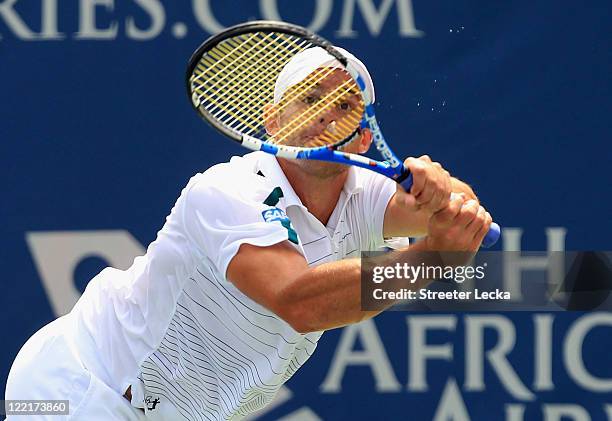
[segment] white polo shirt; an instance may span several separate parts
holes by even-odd
[[[377,249],[383,245],[382,227],[385,209],[396,188],[394,182],[371,171],[351,167],[343,191],[326,227],[302,205],[273,155],[255,152],[212,167],[190,180],[145,256],[136,258],[132,267],[125,271],[107,268],[92,280],[73,311],[76,320],[75,335],[85,366],[120,394],[132,386],[133,406],[144,407],[150,420],[209,420],[238,418],[261,408],[271,401],[278,390],[313,353],[322,332],[300,334],[280,318],[245,295],[225,278],[227,267],[242,243],[266,246],[289,240],[312,266],[349,257],[359,257],[360,251]]]

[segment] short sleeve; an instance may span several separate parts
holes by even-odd
[[[379,174],[366,170],[361,170],[361,173],[363,190],[360,195],[361,204],[364,214],[363,220],[366,224],[368,235],[368,245],[370,250],[374,250],[384,246],[383,228],[385,211],[389,202],[395,193],[396,189],[396,183],[392,180]]]
[[[187,236],[199,251],[208,257],[222,274],[226,274],[227,266],[238,251],[240,245],[245,243],[257,246],[269,246],[289,239],[288,219],[278,218],[265,218],[272,212],[277,214],[284,215],[284,211],[264,204],[265,194],[263,190],[257,186],[244,185],[240,188],[224,183],[220,184],[204,179],[191,186],[186,192],[182,219]]]

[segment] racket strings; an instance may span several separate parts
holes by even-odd
[[[239,131],[250,124],[260,125],[261,124],[265,125],[265,113],[264,111],[265,105],[273,103],[273,94],[274,84],[268,84],[268,86],[263,89],[265,94],[259,97],[259,102],[255,105],[259,112],[252,113],[252,108],[247,107],[242,109],[251,115],[245,115],[246,120],[236,126],[232,127],[236,130]],[[285,110],[290,104],[295,99],[305,91],[294,89],[291,94],[283,97],[283,102],[275,109],[275,113],[279,113]],[[319,79],[313,79],[305,86],[305,90],[310,89],[320,81],[333,72],[334,68],[326,68],[327,70],[325,74]],[[245,102],[244,92],[239,92],[237,99]],[[269,137],[269,135],[265,129],[265,127],[262,127],[263,131],[264,132],[260,133],[261,137]],[[258,86],[250,82],[247,86],[251,87]],[[228,119],[227,124],[232,124],[234,121]],[[218,118],[219,111],[212,116]],[[282,70],[283,65],[276,65]],[[260,74],[260,77],[267,76]],[[229,98],[226,102],[230,102]]]
[[[314,87],[323,80],[333,73],[335,69],[331,67],[326,67],[318,78],[310,77],[307,78],[296,85],[290,87],[284,95],[277,110],[279,111],[283,111],[294,101],[300,96],[307,92]]]
[[[275,80],[275,76],[281,71],[287,61],[300,50],[287,48],[285,52],[279,49],[271,49],[262,56],[252,65],[235,76],[232,80],[234,86],[232,86],[234,95],[226,96],[218,105],[225,105],[233,101],[241,108],[244,113],[244,120],[234,129],[241,130],[243,125],[253,124],[258,125],[262,123],[261,118],[265,105],[272,102],[274,84],[269,82]],[[299,45],[293,47],[304,49],[307,43],[305,42]],[[267,83],[253,83],[253,81],[268,81]],[[225,89],[230,86],[230,82],[224,86],[220,89]],[[209,110],[214,112],[215,105]],[[267,59],[270,54],[276,55]]]
[[[294,118],[275,135],[275,143],[284,143],[288,138],[299,130],[305,128],[309,125],[316,123],[316,119],[336,105],[338,100],[347,94],[351,92],[351,88],[355,83],[353,79],[345,81],[326,94],[314,105],[308,108]],[[324,144],[335,143],[345,138],[355,130],[360,121],[361,113],[353,112],[335,121],[336,125],[345,130],[338,136],[331,137],[324,132],[319,138]],[[344,121],[347,118],[349,122]]]
[[[215,64],[224,63],[223,59],[227,59],[224,67],[211,77],[223,76],[215,81],[210,81],[201,76],[205,73],[201,73],[197,76],[204,81],[198,86],[195,89],[199,102],[204,98],[208,103],[207,109],[217,110],[216,118],[220,119],[219,113],[223,113],[230,117],[235,123],[237,121],[246,124],[252,131],[258,131],[259,123],[252,124],[245,120],[244,115],[248,116],[251,111],[236,99],[232,94],[228,95],[229,88],[235,92],[235,87],[231,86],[232,80],[228,78],[233,72],[222,73],[238,60],[240,59],[243,66],[248,61],[247,52],[251,51],[257,44],[252,45],[245,51],[241,52],[237,49],[238,55],[227,55],[220,57],[214,57],[209,51],[209,57],[213,59],[206,61],[206,56],[199,63],[200,68],[205,70],[210,70]],[[228,79],[226,84],[218,85],[226,79]],[[225,121],[226,124],[230,125],[233,123]],[[248,41],[240,46],[248,45]],[[235,71],[238,66],[231,68]],[[207,89],[202,89],[205,85]],[[234,85],[238,86],[235,82]]]
[[[252,81],[256,77],[261,80],[268,79],[267,75],[263,75],[261,70],[267,67],[269,73],[279,73],[285,62],[277,59],[278,57],[283,58],[287,61],[298,52],[302,50],[307,43],[305,40],[301,46],[294,43],[290,45],[296,48],[292,50],[288,49],[285,51],[270,49],[262,56],[258,57],[257,61],[245,63],[241,72],[233,72],[232,77],[228,78],[225,84],[219,86],[219,89],[226,89],[232,84],[236,85],[236,81],[240,81],[246,78],[251,78]],[[247,87],[247,91],[256,92],[257,85],[252,83],[244,84],[244,83],[237,86]],[[231,50],[227,50],[227,46],[219,45],[219,49],[228,56],[234,52]],[[222,60],[226,57],[219,57],[216,51],[212,50],[209,55],[218,60]],[[277,55],[270,60],[263,60],[271,54]],[[219,83],[214,79],[219,73],[211,78],[212,83]],[[269,95],[271,85],[269,82],[266,87]],[[226,41],[231,45],[230,40]],[[259,95],[261,98],[265,95]]]
[[[339,69],[332,67],[321,68],[296,85],[289,88],[279,103],[274,105],[274,91],[277,78],[289,60],[299,52],[311,46],[310,42],[299,37],[273,32],[257,32],[225,39],[201,57],[192,74],[191,83],[194,103],[206,110],[213,118],[238,133],[247,134],[279,144],[285,144],[292,141],[291,137],[312,124],[323,124],[322,116],[338,105],[344,95],[351,94],[351,90],[360,92],[351,76],[338,86],[321,96],[316,102],[294,116],[276,133],[270,134],[266,129],[266,121],[269,117],[268,104],[274,116],[284,112],[294,101],[300,101],[318,84]],[[351,135],[359,125],[363,110],[363,100],[360,105],[332,120],[315,138],[308,141],[308,147],[335,144]]]
[[[266,103],[272,102],[272,95],[276,76],[289,59],[298,52],[308,47],[309,42],[301,39],[299,44],[287,36],[282,37],[277,34],[276,39],[272,39],[271,34],[267,34],[254,44],[248,44],[254,37],[250,37],[246,42],[228,44],[234,49],[229,49],[225,44],[222,48],[215,47],[215,52],[203,57],[199,63],[200,71],[210,70],[214,64],[228,62],[215,74],[209,74],[210,80],[202,77],[203,73],[197,75],[203,81],[195,88],[199,100],[205,98],[208,103],[204,108],[215,113],[213,117],[223,120],[223,113],[227,114],[224,123],[238,131],[246,126],[253,132],[261,130],[263,109]],[[236,66],[230,74],[222,74],[232,63],[236,63],[237,58],[241,59],[241,66]],[[246,46],[246,51],[239,51]],[[213,95],[218,91],[221,95]],[[254,45],[260,48],[254,50]],[[246,54],[251,53],[252,57]]]
[[[316,85],[333,73],[337,69],[332,67],[327,67],[319,69],[304,80],[288,89],[287,93],[283,97],[279,107],[274,111],[277,113],[284,111],[292,102],[298,99]],[[291,131],[283,135],[281,139],[278,139],[278,135],[275,135],[274,143],[281,144],[285,142],[287,138],[297,130],[311,123],[315,116],[321,113],[322,109],[311,108],[306,110],[301,114],[291,120],[289,124]],[[341,137],[344,138],[352,133],[361,121],[362,110],[353,115],[348,124],[341,120],[336,120],[336,125],[346,129],[346,136]],[[335,105],[335,101],[343,96],[343,94],[351,91],[350,88],[342,92],[343,86],[340,86],[319,101],[320,104],[324,104],[326,99],[336,91],[340,92],[334,96],[332,103],[328,102],[328,107]],[[316,142],[320,146],[332,143],[337,143],[339,139],[327,136]],[[351,83],[351,79],[344,82],[346,83]],[[318,78],[313,76],[319,74]],[[311,115],[308,116],[309,111]],[[306,119],[301,118],[306,117]]]
[[[268,39],[273,36],[273,33],[269,33],[264,38],[260,38],[258,42],[252,45],[247,49],[243,51],[240,55],[228,63],[221,69],[216,71],[216,74],[220,74],[225,73],[226,75],[232,72],[227,72],[227,69],[234,65],[239,60],[246,55],[256,47],[260,45]],[[208,68],[204,68],[204,71],[195,78],[192,82],[194,83],[205,76],[210,75],[209,71],[213,72],[212,71],[217,65],[221,65],[224,61],[218,61]],[[257,32],[258,33],[252,33],[250,37],[243,41],[242,45],[246,44],[261,33]],[[198,88],[203,87],[207,82],[203,82]],[[237,48],[236,51],[240,52],[241,50]],[[227,43],[227,40],[223,41]],[[218,48],[218,44],[217,46],[214,48]],[[210,53],[211,49],[208,53]]]
[[[248,115],[250,111],[240,103],[235,101],[224,101],[226,98],[231,99],[231,95],[227,95],[228,89],[232,83],[231,77],[237,69],[244,67],[242,73],[246,69],[249,62],[248,54],[272,36],[274,34],[270,33],[260,39],[254,44],[248,44],[258,34],[255,34],[243,41],[233,50],[239,54],[235,55],[230,53],[215,57],[211,49],[208,53],[208,57],[204,56],[200,61],[198,66],[201,71],[192,82],[201,79],[202,83],[195,87],[198,102],[205,98],[208,103],[230,116],[236,121],[246,122],[242,116],[244,114]],[[250,129],[256,131],[258,128],[258,124],[247,124]],[[203,77],[207,73],[212,78],[218,78],[213,81]],[[224,66],[211,75],[211,71],[213,68]],[[219,84],[228,78],[226,85]],[[248,47],[245,51],[240,50],[246,45]],[[234,66],[239,60],[241,65]],[[237,79],[239,75],[234,75],[233,78]],[[212,60],[205,60],[212,57]],[[217,77],[221,74],[221,79]]]

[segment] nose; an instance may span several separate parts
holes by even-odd
[[[330,123],[335,122],[339,119],[339,114],[335,107],[331,106],[332,107],[326,107],[326,109],[322,110],[318,118],[318,123],[320,127],[324,128],[330,124]]]

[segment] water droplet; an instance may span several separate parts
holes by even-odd
[[[172,27],[172,33],[174,37],[179,39],[184,38],[187,34],[188,29],[186,25],[187,24],[185,24],[181,22],[176,22]]]
[[[420,102],[417,102],[417,106],[420,107]]]
[[[446,105],[446,101],[442,101],[442,106],[445,106]]]
[[[449,29],[449,32],[452,33],[453,31],[453,29]]]

